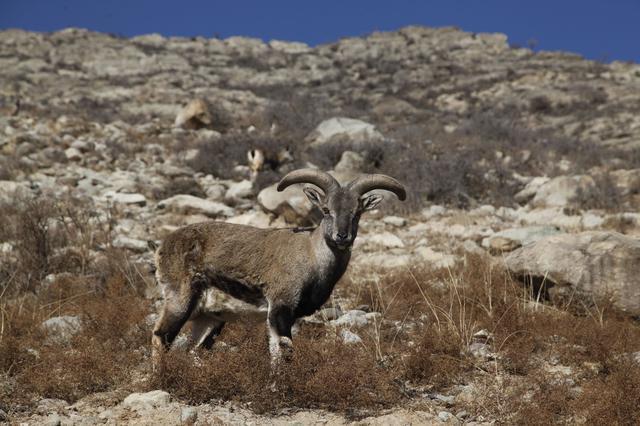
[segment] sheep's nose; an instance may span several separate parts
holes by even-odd
[[[337,235],[338,239],[343,240],[347,239],[348,235],[347,233],[343,232],[338,232]]]

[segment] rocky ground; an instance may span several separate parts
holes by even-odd
[[[392,198],[362,221],[347,279],[323,314],[306,321],[335,331],[343,345],[367,345],[369,332],[382,324],[397,326],[403,319],[386,313],[391,301],[361,305],[358,293],[372,281],[388,280],[417,268],[468,273],[471,256],[503,272],[529,292],[525,304],[546,315],[600,316],[599,325],[607,329],[603,302],[634,334],[640,310],[640,216],[637,212],[640,176],[640,64],[590,62],[570,53],[540,52],[509,46],[503,34],[471,34],[450,28],[434,29],[410,27],[392,33],[375,33],[312,48],[302,43],[248,39],[164,38],[156,34],[125,39],[73,28],[47,35],[14,30],[0,32],[0,200],[7,222],[0,238],[0,296],[3,309],[0,338],[21,342],[15,325],[30,302],[49,345],[68,346],[75,334],[87,329],[87,318],[62,298],[40,295],[73,279],[106,285],[98,266],[121,255],[116,271],[139,289],[143,315],[139,333],[147,338],[160,295],[147,271],[153,255],[147,241],[158,241],[181,225],[213,219],[264,227],[314,224],[315,213],[297,186],[278,194],[273,185],[284,173],[304,165],[330,170],[343,183],[364,172],[388,173],[406,183],[411,196],[405,205]],[[139,377],[62,400],[57,390],[44,387],[19,400],[12,398],[28,355],[10,363],[8,352],[0,352],[4,392],[0,407],[1,420],[34,424],[117,423],[157,424],[258,423],[470,424],[509,421],[525,407],[473,405],[488,379],[466,376],[431,388],[429,383],[416,390],[410,377],[401,401],[354,415],[325,405],[257,411],[241,398],[197,403],[166,390],[150,389],[144,366],[136,370]],[[509,356],[498,342],[499,327],[485,330],[481,319],[459,326],[465,359],[501,383],[529,374],[497,367]],[[546,372],[569,382],[570,392],[588,394],[586,356],[579,368],[532,349]],[[428,302],[409,316],[414,341],[438,316]],[[553,421],[588,421],[591,417],[557,409]],[[456,280],[437,275],[425,286],[427,295]],[[148,347],[135,348],[143,365],[148,362]],[[571,309],[576,299],[584,309],[579,315]],[[17,343],[17,352],[40,351]],[[73,258],[72,265],[57,260]]]

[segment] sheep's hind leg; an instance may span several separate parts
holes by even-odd
[[[204,317],[199,317],[193,320],[192,331],[192,341],[195,347],[199,347],[205,349],[211,349],[216,339],[221,332],[226,322],[220,320]]]

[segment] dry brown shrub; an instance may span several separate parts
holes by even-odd
[[[468,372],[473,363],[466,358],[462,351],[460,341],[456,338],[454,333],[450,334],[443,333],[432,326],[422,330],[423,337],[416,345],[410,348],[405,364],[404,376],[411,381],[418,384],[427,384],[432,385],[437,389],[445,388],[460,382],[464,373]]]
[[[353,409],[371,409],[387,407],[399,400],[400,395],[392,379],[392,372],[377,364],[374,357],[360,347],[345,344],[333,336],[294,336],[295,349],[287,364],[279,369],[274,377],[271,372],[266,335],[262,327],[244,327],[237,325],[222,334],[221,338],[225,343],[224,348],[211,351],[197,351],[198,359],[186,352],[175,350],[164,355],[160,371],[154,375],[150,388],[163,388],[180,398],[191,403],[199,403],[215,400],[234,400],[246,403],[255,411],[262,412],[291,408],[320,408],[344,412]]]
[[[0,242],[8,242],[12,248],[10,255],[3,259],[1,270],[6,266],[9,271],[5,280],[0,272],[0,287],[7,287],[4,295],[14,295],[24,291],[36,291],[40,285],[43,278],[49,274],[65,272],[84,274],[90,269],[90,251],[95,250],[109,240],[109,222],[98,218],[90,201],[71,198],[54,199],[42,197],[38,198],[25,197],[17,194],[14,203],[0,205],[0,213],[8,224],[0,230]]]
[[[191,353],[175,348],[164,356],[162,369],[143,385],[149,389],[164,388],[177,398],[190,403],[224,400],[236,401],[258,412],[275,412],[291,409],[321,408],[356,415],[402,404],[415,387],[449,394],[462,384],[477,388],[475,401],[457,402],[455,408],[509,424],[546,424],[584,420],[591,424],[632,424],[638,420],[633,408],[640,400],[638,368],[625,355],[640,351],[640,326],[605,302],[564,301],[556,304],[536,302],[536,295],[487,258],[465,255],[464,261],[451,269],[416,269],[401,271],[374,271],[367,275],[343,279],[334,296],[356,306],[363,303],[380,315],[367,326],[353,329],[363,340],[359,344],[345,345],[333,329],[306,324],[294,339],[295,348],[289,362],[278,373],[274,392],[264,325],[228,325],[213,350]],[[109,249],[72,274],[58,275],[53,284],[0,301],[3,328],[0,337],[0,408],[7,411],[28,410],[39,397],[58,397],[71,402],[97,391],[140,388],[135,379],[148,371],[150,326],[144,324],[149,304],[142,296],[149,279],[123,252]],[[84,329],[67,345],[51,345],[40,327],[42,321],[56,315],[80,315]],[[497,355],[494,359],[475,358],[467,352],[474,334],[483,328],[490,332],[489,349]],[[552,375],[549,368],[571,368],[570,382]],[[70,241],[83,241],[72,232]]]
[[[59,280],[37,295],[14,300],[10,303],[3,303],[3,321],[4,327],[0,342],[0,372],[14,384],[0,393],[0,405],[13,410],[30,405],[35,398],[60,398],[72,402],[92,393],[111,389],[131,383],[132,374],[142,362],[147,351],[148,331],[144,319],[148,311],[147,302],[138,295],[121,275],[108,278],[105,288],[92,290],[87,281],[76,278]],[[40,325],[46,318],[60,315],[78,315],[82,321],[82,328],[67,344],[50,341]]]
[[[640,424],[640,384],[640,369],[637,362],[627,356],[619,357],[617,364],[611,366],[609,371],[598,376],[584,385],[582,393],[572,405],[573,409],[586,420],[586,424],[635,425]]]

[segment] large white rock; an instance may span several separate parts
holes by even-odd
[[[155,390],[144,393],[133,393],[125,398],[122,404],[123,406],[136,411],[144,411],[153,409],[166,407],[170,402],[170,395],[168,392],[160,390]]]
[[[532,205],[536,207],[563,207],[568,206],[577,201],[580,195],[587,196],[592,192],[595,186],[595,182],[592,177],[585,175],[578,175],[574,176],[561,176],[554,178],[543,184],[538,188],[532,201]]]
[[[535,226],[515,228],[508,229],[498,232],[491,236],[483,239],[482,246],[495,251],[504,252],[513,250],[519,247],[541,239],[550,235],[554,235],[560,232],[556,227],[542,225],[540,226]]]
[[[240,215],[232,217],[226,220],[226,222],[231,223],[244,225],[248,225],[260,228],[270,228],[271,219],[269,215],[261,211],[249,211]]]
[[[589,231],[576,234],[560,234],[547,237],[517,249],[506,257],[506,265],[513,274],[523,276],[529,275],[545,279],[550,286],[549,291],[550,296],[561,295],[571,296],[575,292],[580,295],[610,298],[617,307],[635,315],[640,314],[640,240],[614,232]]]
[[[234,209],[224,204],[196,197],[191,195],[179,194],[159,202],[157,207],[174,213],[185,214],[202,214],[211,217],[225,216],[230,217],[234,215]]]
[[[283,192],[277,192],[277,183],[263,189],[258,195],[257,199],[260,206],[267,211],[284,217],[287,222],[292,223],[303,222],[309,217],[312,210],[312,205],[302,191],[303,185],[294,185],[287,187]]]
[[[414,263],[411,255],[405,253],[397,254],[382,252],[378,252],[374,253],[364,253],[356,257],[357,263],[370,267],[377,268],[405,268]]]
[[[365,142],[373,140],[381,140],[385,137],[371,124],[360,120],[343,117],[334,117],[320,123],[312,133],[307,138],[315,145],[323,144],[338,136],[345,137],[354,142]]]

